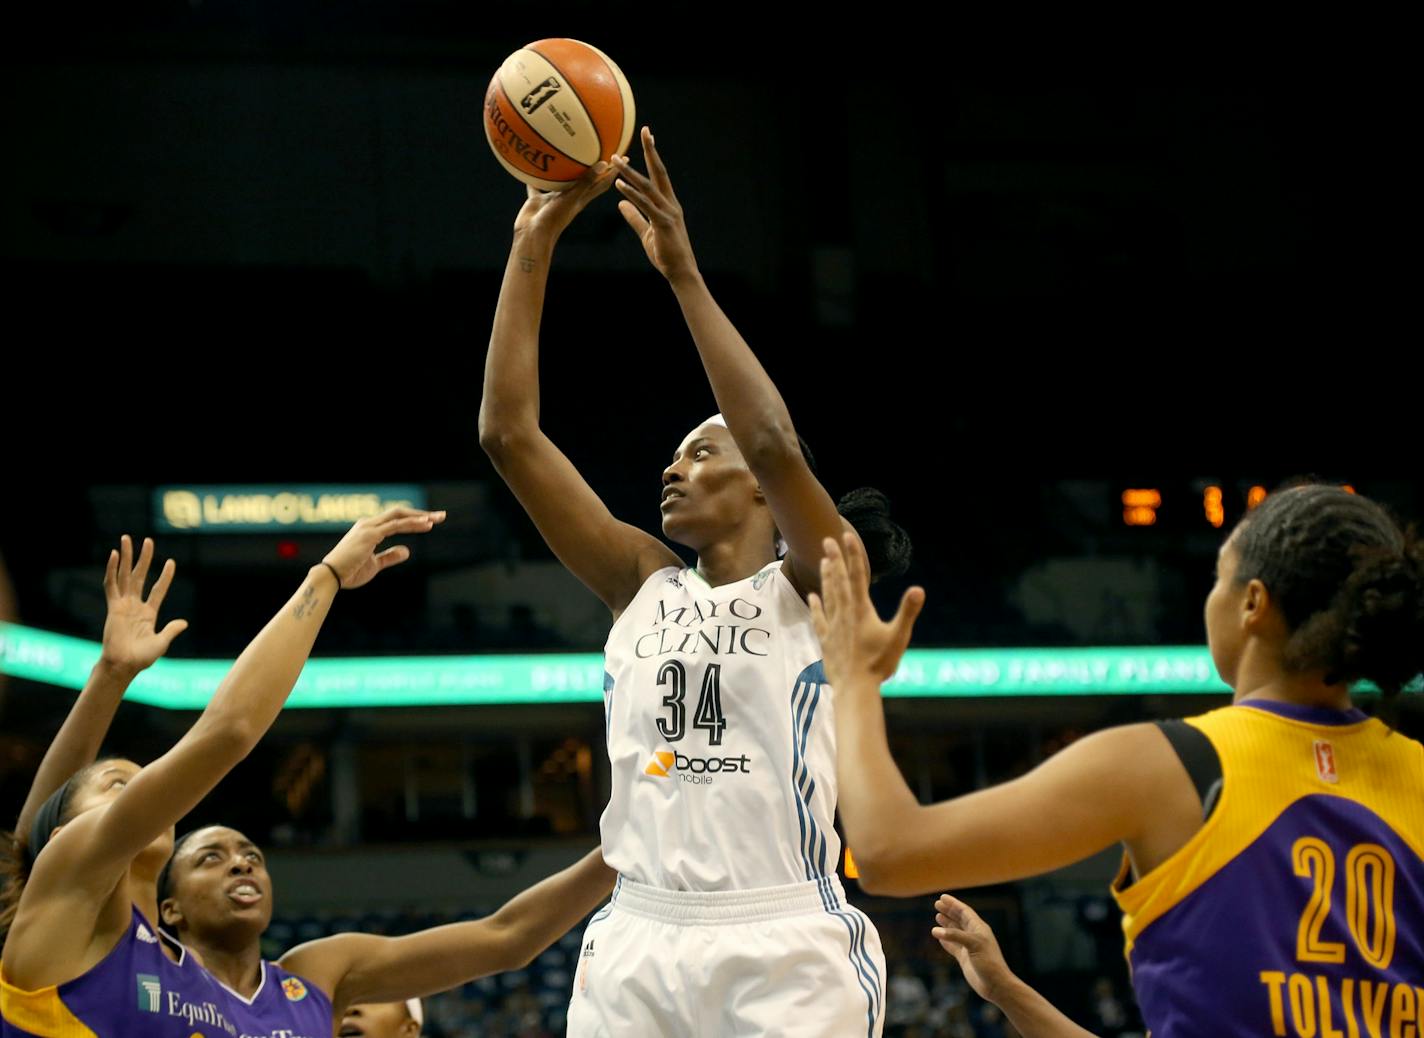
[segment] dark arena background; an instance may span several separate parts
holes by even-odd
[[[1189,715],[1228,701],[1205,653],[1202,608],[1221,538],[1260,496],[1301,474],[1350,485],[1412,519],[1424,516],[1412,337],[1382,317],[1399,285],[1376,241],[1389,187],[1362,174],[1353,102],[1323,79],[1296,75],[1280,55],[1109,72],[1085,51],[1081,63],[960,61],[970,44],[930,54],[909,19],[898,41],[802,35],[793,10],[746,33],[739,11],[556,5],[190,1],[36,13],[5,41],[0,249],[7,318],[0,387],[0,829],[12,825],[39,762],[98,651],[104,559],[122,534],[151,535],[179,569],[164,615],[191,621],[164,663],[169,679],[121,707],[107,745],[142,762],[160,755],[194,721],[193,660],[231,660],[340,534],[306,524],[357,495],[424,502],[451,517],[376,587],[340,596],[315,648],[312,691],[186,821],[237,826],[267,849],[279,898],[266,953],[343,929],[393,934],[481,914],[595,846],[609,782],[598,681],[607,612],[553,557],[479,449],[476,422],[491,318],[522,188],[495,163],[480,127],[482,92],[504,55],[530,40],[563,35],[593,41],[620,63],[672,172],[704,276],[780,387],[833,495],[867,484],[884,490],[915,545],[911,572],[874,590],[883,608],[917,582],[928,601],[887,710],[893,752],[912,788],[927,803],[1021,774],[1079,737],[1109,724]],[[675,302],[608,196],[578,218],[558,248],[542,333],[542,424],[618,516],[656,532],[660,473],[684,434],[716,409]],[[1108,886],[1116,850],[1045,878],[960,894],[994,926],[1011,966],[1101,1036],[1141,1035]],[[849,890],[880,928],[890,969],[886,1035],[995,1038],[1013,1033],[930,937],[931,899],[874,898]],[[562,1035],[579,930],[531,964],[428,1000],[425,1034],[438,1037]],[[1397,725],[1418,738],[1424,718],[1407,694]]]

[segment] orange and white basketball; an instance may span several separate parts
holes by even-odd
[[[542,190],[564,190],[580,178],[593,165],[626,151],[636,122],[632,90],[618,66],[598,48],[576,40],[555,38],[533,42],[511,54],[494,74],[485,98],[485,133],[497,159],[513,177]]]

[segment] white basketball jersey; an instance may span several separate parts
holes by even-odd
[[[605,649],[605,698],[607,741],[612,768],[612,794],[600,822],[605,862],[631,880],[661,888],[697,891],[744,890],[820,879],[835,872],[840,846],[833,824],[836,795],[833,709],[810,612],[776,562],[752,577],[713,589],[694,569],[664,568],[651,575],[612,628]]]

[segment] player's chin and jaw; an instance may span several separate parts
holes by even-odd
[[[236,905],[222,891],[218,892],[208,915],[207,924],[214,931],[226,934],[231,939],[245,941],[258,939],[269,928],[273,913],[270,885],[260,885],[263,895],[258,904],[247,906]]]
[[[661,504],[663,534],[671,541],[700,553],[709,546],[738,536],[747,524],[754,509],[765,505],[754,478],[745,466],[724,459],[714,463],[702,463],[704,467],[694,477],[674,483],[675,495]]]
[[[662,531],[666,538],[674,543],[698,550],[700,546],[709,540],[705,535],[705,522],[699,522],[696,504],[680,487],[671,497],[664,499],[660,506]]]

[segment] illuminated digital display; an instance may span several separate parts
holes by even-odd
[[[1203,508],[1206,519],[1214,528],[1220,528],[1224,525],[1225,514],[1222,489],[1218,486],[1208,486],[1203,492]]]
[[[1121,497],[1123,508],[1123,521],[1127,526],[1153,526],[1157,520],[1157,509],[1162,505],[1162,495],[1157,489],[1130,489],[1123,491]]]
[[[1139,486],[1112,490],[1122,509],[1122,521],[1125,526],[1180,532],[1204,525],[1217,529],[1228,527],[1266,500],[1270,492],[1265,484],[1245,481],[1227,483],[1215,478],[1202,478],[1190,483],[1148,487]],[[1325,481],[1351,494],[1358,493],[1354,484]]]
[[[1204,647],[1152,647],[1146,648],[1020,649],[911,649],[894,677],[884,685],[884,694],[895,698],[1224,692]],[[596,702],[602,701],[604,659],[597,653],[316,659],[309,661],[287,705],[297,708]],[[81,688],[100,651],[98,643],[15,625],[0,625],[0,672],[73,689]],[[230,661],[161,659],[132,684],[126,699],[172,709],[201,709],[230,667]]]
[[[886,697],[910,698],[1176,694],[1220,694],[1230,690],[1217,676],[1207,648],[1196,646],[1139,647],[978,649],[910,649],[883,690]],[[318,658],[308,662],[288,702],[288,708],[311,708],[574,703],[603,701],[604,660],[596,653],[408,657]],[[72,689],[81,689],[101,650],[98,643],[21,626],[0,624],[0,673]],[[161,659],[130,686],[127,700],[170,709],[201,710],[231,666],[231,661]],[[1424,681],[1416,680],[1409,690],[1424,691]]]
[[[154,491],[154,527],[161,533],[249,533],[343,531],[362,518],[375,515],[395,506],[426,508],[425,488],[413,485],[306,485],[298,486],[163,486]]]

